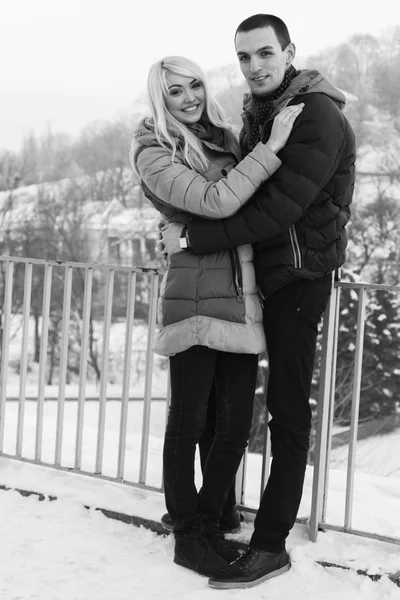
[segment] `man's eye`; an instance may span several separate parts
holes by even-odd
[[[241,62],[245,62],[244,61],[248,60],[248,57],[246,55],[242,55],[239,57],[239,61]]]
[[[267,51],[263,51],[262,53],[261,51],[261,57],[268,57],[272,55],[271,53]]]

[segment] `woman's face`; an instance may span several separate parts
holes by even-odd
[[[201,81],[192,77],[187,77],[167,72],[166,76],[166,80],[168,88],[168,92],[165,98],[166,107],[173,116],[181,123],[187,125],[193,124],[199,121],[205,108],[205,90]]]

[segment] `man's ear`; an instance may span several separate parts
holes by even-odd
[[[286,65],[289,66],[293,61],[295,57],[296,53],[296,49],[295,44],[291,43],[289,43],[285,50],[286,54]]]

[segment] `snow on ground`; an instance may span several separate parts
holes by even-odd
[[[357,471],[383,477],[389,477],[400,478],[400,430],[398,429],[390,433],[383,435],[378,435],[357,441],[357,452],[356,459]],[[348,446],[344,445],[336,448],[332,451],[331,461],[334,468],[345,468],[347,461],[347,454]]]
[[[163,498],[161,494],[86,477],[21,463],[3,458],[0,462],[0,481],[57,495],[58,501],[39,501],[36,496],[22,497],[17,491],[0,491],[0,504],[3,517],[0,553],[0,600],[145,600],[154,598],[192,600],[208,600],[218,595],[225,599],[312,600],[363,600],[400,599],[400,589],[384,575],[377,583],[355,573],[355,569],[365,569],[372,573],[396,572],[400,562],[399,551],[396,546],[332,532],[321,533],[316,544],[308,541],[306,527],[296,525],[287,542],[294,566],[287,574],[248,590],[214,590],[208,587],[206,579],[173,563],[173,541],[171,536],[160,536],[147,530],[109,519],[92,508],[107,505],[130,514],[158,519],[164,508]],[[334,562],[351,567],[350,571],[319,566],[315,560]],[[247,539],[251,533],[251,525],[247,523],[239,539]],[[84,504],[90,505],[92,510],[84,509]]]
[[[90,477],[42,467],[0,457],[0,485],[58,496],[58,501],[39,501],[36,496],[24,497],[14,491],[0,490],[0,507],[3,517],[0,553],[0,600],[146,600],[150,598],[204,600],[220,595],[227,599],[243,598],[277,600],[327,600],[339,597],[343,600],[400,599],[400,589],[384,575],[377,583],[356,573],[357,568],[381,575],[400,570],[400,546],[333,532],[320,533],[316,544],[308,541],[306,526],[296,525],[287,542],[294,566],[289,573],[249,590],[220,591],[208,588],[206,579],[173,564],[173,540],[133,526],[109,519],[94,509],[99,507],[158,521],[165,508],[163,494]],[[376,467],[381,456],[376,449],[377,461],[371,461],[373,475],[359,472],[356,476],[353,527],[380,534],[400,537],[400,478],[378,476]],[[161,451],[165,420],[165,401],[152,401],[147,483],[158,487],[161,481]],[[143,403],[135,400],[129,404],[126,467],[125,479],[133,482],[138,480]],[[116,475],[120,403],[108,402],[106,408],[106,431],[104,451],[103,473],[110,476]],[[343,525],[346,472],[342,469],[331,469],[329,483],[328,522]],[[97,436],[98,403],[86,402],[82,468],[93,471]],[[75,445],[76,402],[65,403],[62,466],[73,466]],[[261,459],[260,455],[248,455],[245,502],[249,506],[257,507],[260,487]],[[53,462],[57,403],[45,402],[43,459]],[[28,459],[34,456],[36,402],[26,402],[23,453]],[[7,402],[5,424],[5,452],[15,453],[17,402]],[[308,468],[300,516],[309,515],[313,469]],[[316,560],[349,566],[351,570],[321,567]],[[248,521],[238,539],[246,540],[251,536],[252,524]],[[398,439],[393,436],[390,454],[399,456]],[[368,454],[364,443],[362,456]]]

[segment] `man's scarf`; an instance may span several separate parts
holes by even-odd
[[[281,84],[274,92],[271,96],[258,96],[253,93],[254,119],[251,128],[248,146],[251,151],[261,139],[262,127],[271,114],[273,109],[273,102],[278,99],[289,86],[292,80],[298,75],[298,72],[292,65],[286,70],[284,78]]]

